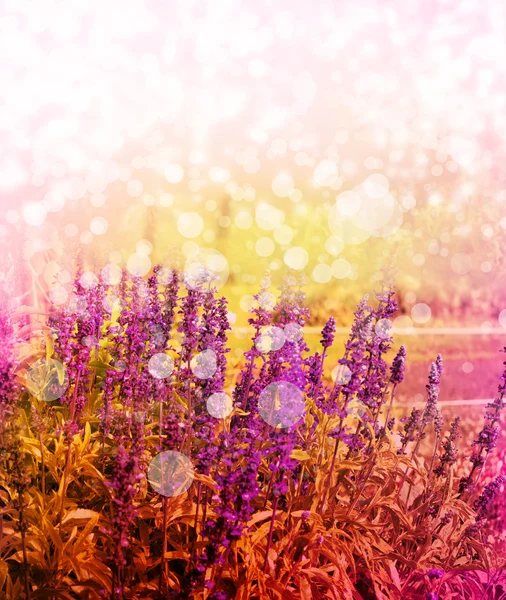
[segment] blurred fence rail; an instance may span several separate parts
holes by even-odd
[[[432,327],[434,328],[424,327],[400,328],[394,327],[390,330],[392,334],[416,336],[425,335],[504,335],[506,338],[506,329],[501,327],[489,328],[476,327],[472,328],[442,328]],[[308,326],[304,327],[304,333],[312,335],[321,333],[322,327]],[[252,327],[232,327],[234,333],[246,335],[254,330]],[[350,328],[336,328],[336,334],[346,335],[350,332]]]

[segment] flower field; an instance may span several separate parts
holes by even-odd
[[[0,600],[506,600],[506,60],[506,3],[495,0],[420,0],[291,2],[287,0],[39,0],[0,0],[0,505]]]
[[[275,296],[268,276],[264,277],[249,316],[251,343],[242,356],[229,352],[230,316],[226,298],[218,296],[206,274],[155,267],[147,278],[134,277],[125,270],[90,272],[78,266],[73,291],[66,302],[46,307],[10,306],[12,292],[4,281],[0,327],[0,597],[7,600],[45,598],[95,599],[192,598],[209,600],[274,598],[278,599],[391,600],[506,597],[504,510],[503,448],[498,448],[506,389],[506,370],[499,379],[496,399],[488,404],[479,420],[452,415],[437,405],[446,370],[441,354],[428,361],[423,404],[409,407],[399,405],[410,359],[405,347],[395,344],[389,327],[398,310],[395,289],[387,273],[379,290],[365,297],[357,306],[350,334],[337,361],[333,357],[336,323],[330,316],[322,329],[317,350],[308,348],[303,329],[311,317],[298,276],[287,275]],[[42,334],[32,332],[31,318],[43,314]]]

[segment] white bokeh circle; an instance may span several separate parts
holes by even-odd
[[[303,338],[303,330],[302,326],[294,322],[292,322],[285,325],[284,330],[286,340],[293,343],[297,342]]]
[[[215,352],[211,349],[206,349],[194,356],[189,364],[193,375],[199,379],[205,380],[213,377],[217,369],[217,357]]]
[[[174,366],[174,362],[172,358],[165,353],[161,352],[153,355],[150,359],[148,363],[148,369],[150,373],[154,378],[159,379],[164,379],[168,377],[172,374]]]
[[[267,353],[281,349],[285,342],[285,335],[284,330],[276,326],[267,326],[262,329],[260,334],[255,341],[255,346],[258,351],[262,353]]]
[[[383,339],[387,339],[391,336],[391,332],[393,325],[390,320],[385,318],[386,319],[380,319],[375,325],[375,330],[376,336]]]
[[[211,248],[200,248],[189,254],[186,261],[183,272],[185,285],[191,289],[197,290],[207,288],[214,288],[219,289],[225,284],[228,279],[229,273],[229,267],[228,262],[224,255],[220,252]]]
[[[344,365],[337,365],[332,371],[331,376],[333,381],[338,385],[344,385],[348,384],[352,377],[352,373],[348,366]]]
[[[431,317],[431,308],[427,304],[423,303],[417,303],[412,307],[411,312],[411,317],[413,321],[418,324],[424,324],[430,321]]]
[[[154,491],[165,497],[175,497],[183,494],[189,489],[193,482],[195,475],[192,462],[186,455],[176,451],[166,451],[158,454],[151,460],[148,469],[147,477],[150,484]]]
[[[30,366],[26,374],[25,384],[30,393],[39,400],[49,402],[59,399],[65,394],[69,384],[69,380],[66,367],[60,361],[50,358],[41,358]]]
[[[219,419],[223,419],[230,415],[232,411],[233,407],[232,399],[224,392],[217,392],[208,397],[206,403],[206,407],[209,414],[215,418]]]
[[[305,400],[302,391],[296,386],[289,381],[280,380],[267,385],[260,394],[258,402],[258,410],[261,417],[265,422],[274,427],[288,428],[298,423],[303,416],[305,411]]]

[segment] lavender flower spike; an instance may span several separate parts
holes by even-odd
[[[405,373],[406,356],[407,356],[405,345],[401,345],[397,354],[394,359],[392,363],[391,370],[391,379],[392,383],[397,384],[402,383]]]
[[[334,317],[329,317],[325,325],[322,330],[322,334],[321,343],[325,349],[330,347],[333,343],[336,329],[336,323]]]

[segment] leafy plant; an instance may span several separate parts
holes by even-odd
[[[497,400],[488,406],[485,423],[473,446],[470,469],[458,451],[459,419],[454,420],[446,433],[437,401],[444,366],[440,355],[430,367],[426,406],[396,424],[395,395],[405,376],[406,350],[399,348],[389,368],[388,360],[393,342],[388,325],[397,308],[392,284],[359,303],[344,355],[329,378],[326,374],[327,351],[334,342],[335,320],[329,318],[322,332],[320,353],[310,354],[302,333],[309,316],[298,280],[288,276],[274,305],[265,279],[250,318],[252,345],[239,363],[227,359],[228,303],[217,296],[205,273],[185,278],[157,267],[147,281],[123,274],[118,284],[109,285],[103,275],[78,271],[73,292],[64,306],[48,308],[46,335],[30,335],[31,353],[16,340],[31,310],[10,311],[5,298],[0,319],[0,593],[3,598],[192,598],[215,600],[230,598],[328,599],[505,598],[505,554],[490,516],[504,487],[504,478],[484,479],[485,468],[496,446],[504,402],[506,373],[501,378]],[[35,362],[46,377],[36,386],[27,384]],[[161,475],[154,476],[153,457],[164,457]]]

